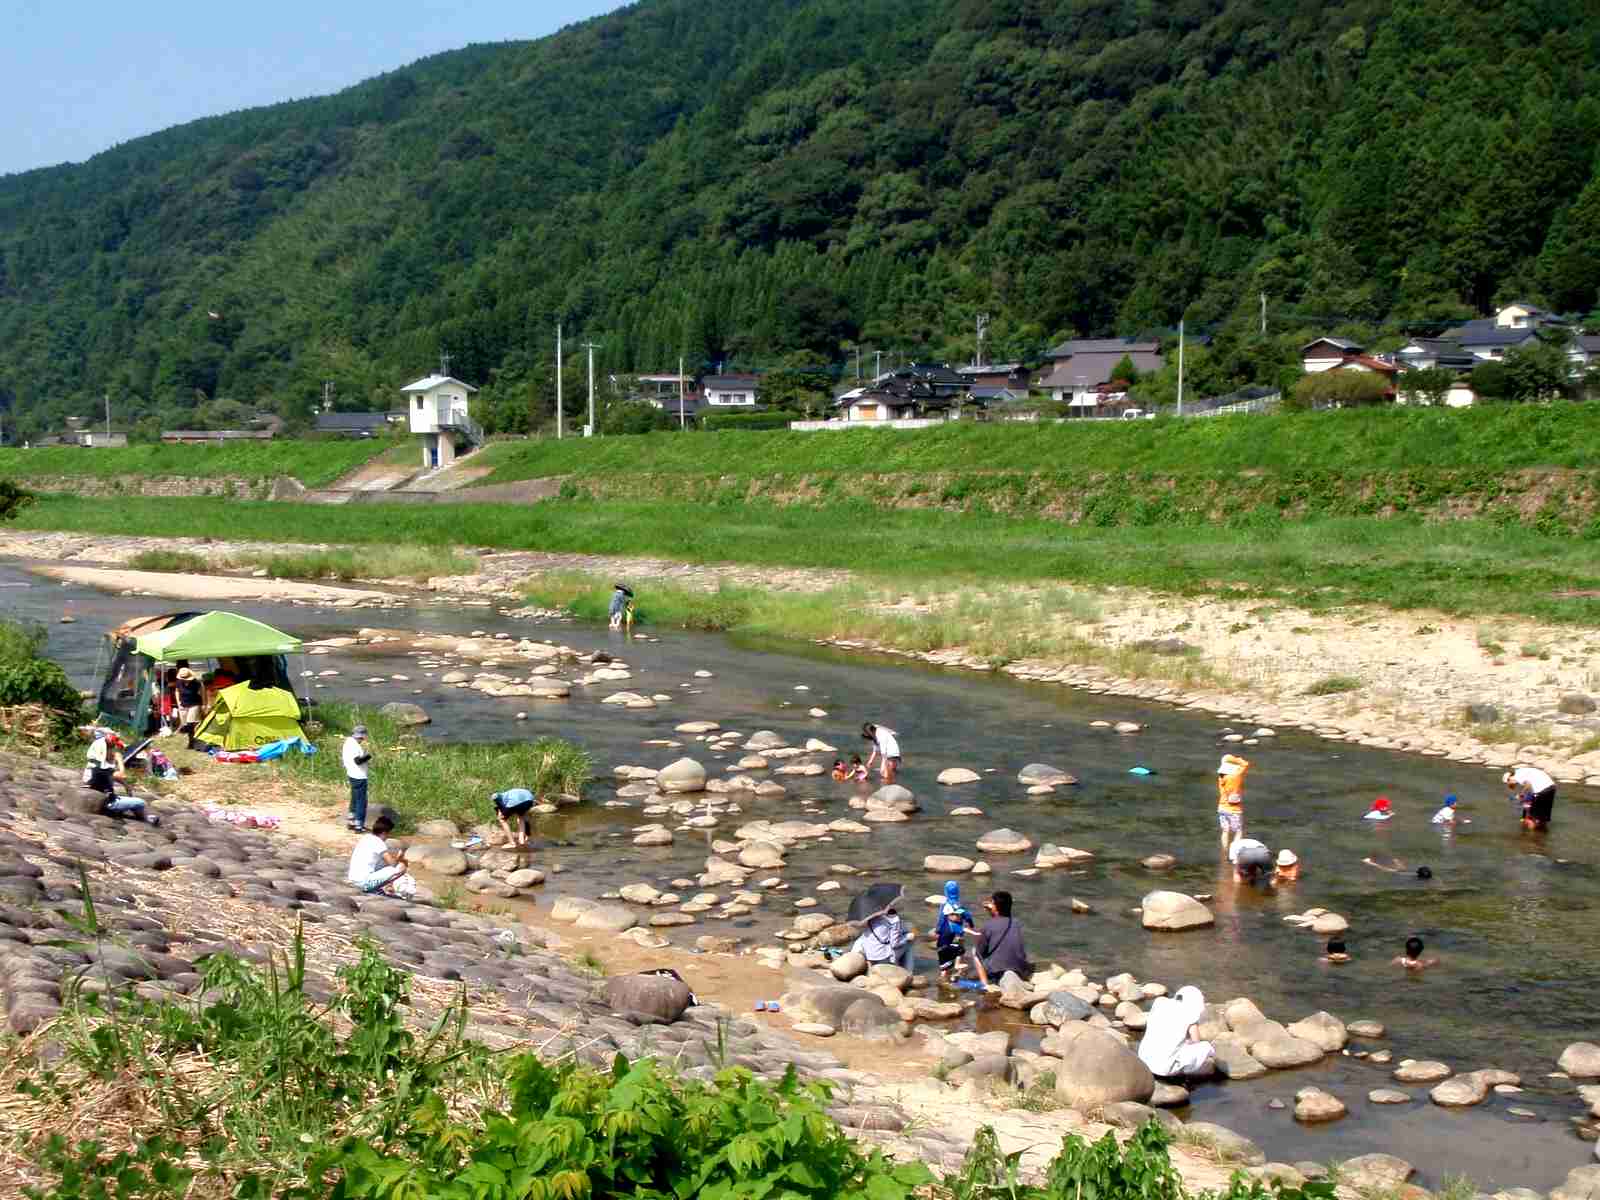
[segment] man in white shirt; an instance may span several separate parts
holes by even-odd
[[[346,879],[364,892],[370,893],[388,890],[396,880],[408,871],[404,849],[397,852],[388,850],[386,840],[394,825],[387,815],[381,815],[374,823],[372,833],[364,833],[353,848]]]
[[[1545,772],[1533,766],[1520,766],[1504,774],[1503,779],[1513,797],[1521,802],[1522,827],[1526,830],[1546,830],[1549,826],[1556,794],[1556,782]]]
[[[350,787],[348,827],[352,832],[365,832],[365,822],[368,799],[368,764],[373,757],[368,742],[368,730],[364,724],[357,724],[344,742],[342,749],[342,760]]]
[[[886,727],[868,722],[862,726],[862,737],[873,744],[873,749],[865,766],[869,771],[881,755],[881,772],[884,785],[893,784],[902,762],[901,752],[895,731]]]
[[[1234,867],[1236,880],[1240,882],[1251,882],[1268,874],[1272,866],[1273,858],[1267,846],[1256,839],[1241,837],[1233,841],[1227,854]]]

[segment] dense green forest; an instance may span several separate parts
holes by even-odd
[[[1165,332],[1182,319],[1215,339],[1189,363],[1197,392],[1275,379],[1306,332],[1348,332],[1376,341],[1481,313],[1512,295],[1587,314],[1600,290],[1600,6],[1579,0],[647,0],[539,41],[477,46],[431,58],[334,95],[207,119],[123,144],[86,162],[0,178],[0,402],[10,434],[33,435],[110,391],[116,412],[145,432],[248,403],[303,423],[327,379],[345,408],[388,407],[396,386],[452,355],[452,373],[482,387],[481,412],[495,428],[518,430],[552,413],[554,325],[595,343],[599,374],[714,364],[853,363],[855,356],[970,358],[975,315],[990,313],[990,356],[1035,356],[1059,336]],[[572,355],[565,394],[572,413],[581,405],[583,363]]]

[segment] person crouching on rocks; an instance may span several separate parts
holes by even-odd
[[[535,798],[530,790],[523,788],[515,788],[493,794],[491,798],[499,825],[505,834],[507,846],[527,846],[531,830],[531,816]],[[511,817],[518,821],[518,831],[514,834],[510,822]]]
[[[392,851],[387,848],[387,838],[393,829],[393,820],[385,813],[379,816],[372,826],[372,831],[361,836],[353,849],[347,873],[347,880],[365,893],[389,892],[396,880],[407,873],[406,850]]]
[[[1157,1078],[1190,1077],[1207,1077],[1215,1071],[1215,1050],[1211,1042],[1200,1040],[1197,1026],[1204,1013],[1205,1001],[1202,993],[1194,986],[1183,986],[1173,996],[1156,998],[1149,1012],[1146,1028],[1137,1052],[1139,1058]]]
[[[100,809],[102,815],[143,820],[154,826],[159,824],[159,818],[147,813],[146,801],[132,795],[126,780],[123,753],[125,744],[119,735],[109,729],[99,728],[88,749],[85,782],[88,787],[102,794]],[[119,798],[116,794],[116,779],[123,778],[128,794]]]
[[[948,979],[960,973],[965,950],[965,930],[977,928],[972,915],[961,903],[958,882],[948,880],[944,886],[944,899],[936,926],[933,932],[941,979]]]
[[[889,909],[868,919],[862,932],[850,949],[862,953],[869,966],[891,962],[915,973],[915,954],[912,931],[907,927],[894,909]]]
[[[986,990],[1000,990],[991,981],[991,976],[1002,976],[1009,970],[1025,980],[1032,976],[1033,966],[1027,956],[1021,928],[1012,917],[1012,895],[1007,891],[996,891],[984,903],[989,916],[979,933],[978,940],[971,953],[971,958],[980,982]]]

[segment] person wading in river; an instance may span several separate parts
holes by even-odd
[[[1551,820],[1556,793],[1556,783],[1550,775],[1536,767],[1522,766],[1503,774],[1503,780],[1512,796],[1521,803],[1521,823],[1524,830],[1547,831]]]
[[[881,773],[884,785],[895,784],[898,771],[902,764],[901,752],[895,731],[887,727],[868,722],[862,725],[862,738],[872,744],[873,748],[865,765],[868,772],[881,756]]]
[[[1231,754],[1224,754],[1220,760],[1217,775],[1218,799],[1217,810],[1221,847],[1226,854],[1234,840],[1243,835],[1243,793],[1245,776],[1251,764],[1241,757]]]

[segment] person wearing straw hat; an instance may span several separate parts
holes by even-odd
[[[1218,800],[1217,811],[1222,851],[1226,853],[1235,839],[1243,836],[1243,792],[1245,776],[1251,765],[1248,760],[1234,754],[1225,754],[1221,757],[1217,773]]]
[[[192,735],[201,718],[203,698],[203,686],[199,677],[186,662],[181,662],[176,672],[176,679],[180,732],[190,735],[190,749],[194,746]]]
[[[1298,879],[1300,867],[1300,861],[1294,851],[1287,848],[1281,848],[1277,855],[1275,868],[1272,877],[1273,883],[1293,882]]]
[[[349,813],[347,824],[351,832],[364,833],[368,800],[368,768],[372,755],[368,742],[368,728],[363,724],[357,724],[343,743],[341,755],[350,789]]]

